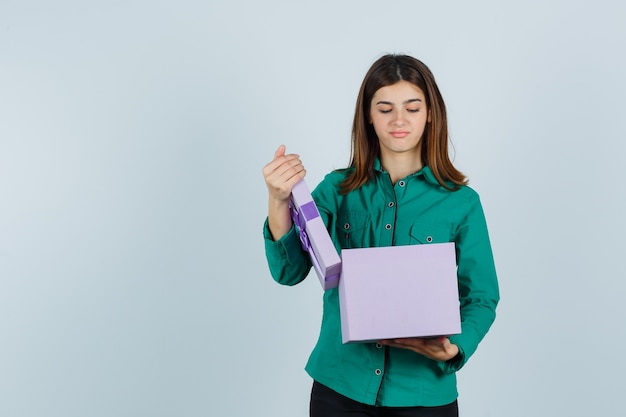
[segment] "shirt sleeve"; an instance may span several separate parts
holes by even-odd
[[[479,343],[484,337],[495,319],[496,307],[499,301],[499,290],[491,246],[484,214],[478,195],[473,192],[468,200],[468,209],[465,218],[458,227],[455,241],[457,254],[460,306],[462,334],[450,336],[450,340],[459,347],[459,354],[452,360],[439,363],[442,370],[447,373],[455,372],[463,367],[466,362],[475,351]]]
[[[271,275],[275,281],[283,285],[293,286],[304,280],[308,274],[312,264],[307,253],[302,249],[298,234],[294,225],[291,228],[286,234],[279,239],[275,241],[272,237],[269,227],[267,218],[266,218],[263,229],[266,256]]]

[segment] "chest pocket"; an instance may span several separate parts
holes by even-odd
[[[414,223],[410,230],[410,244],[448,243],[451,238],[450,230],[443,226],[435,226],[425,223]]]
[[[369,214],[365,212],[347,212],[343,213],[340,213],[337,219],[336,232],[342,248],[350,249],[351,248],[361,248],[369,245],[368,237],[368,233],[370,222]]]

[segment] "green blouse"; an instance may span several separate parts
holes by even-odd
[[[443,362],[432,360],[409,350],[382,346],[375,343],[358,343],[342,344],[338,294],[337,288],[323,293],[323,315],[319,339],[308,360],[306,370],[313,379],[354,400],[371,405],[388,406],[438,406],[452,403],[457,397],[455,372],[463,366],[474,352],[494,320],[499,294],[496,273],[485,219],[478,194],[466,185],[455,191],[450,191],[439,185],[428,166],[394,184],[377,161],[374,179],[345,196],[338,193],[338,186],[345,177],[347,171],[335,171],[328,174],[312,193],[336,249],[450,242],[456,243],[462,334],[450,336],[450,340],[460,348],[460,354],[451,361]],[[294,227],[277,242],[272,239],[266,221],[264,231],[266,255],[272,276],[279,284],[294,285],[305,279],[312,267],[308,255],[302,249]]]

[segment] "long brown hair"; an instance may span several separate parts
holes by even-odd
[[[360,187],[374,177],[374,163],[380,152],[378,138],[369,119],[372,98],[380,88],[392,85],[400,81],[408,81],[424,91],[427,107],[430,112],[431,121],[427,125],[422,140],[421,158],[423,164],[429,166],[437,181],[444,187],[450,190],[454,190],[467,183],[467,178],[453,166],[448,153],[448,130],[445,104],[432,73],[424,63],[410,56],[390,54],[380,58],[371,66],[362,83],[357,99],[352,131],[352,144],[350,168],[353,168],[341,184],[341,193],[345,194]]]

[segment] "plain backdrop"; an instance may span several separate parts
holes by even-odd
[[[385,52],[408,53],[424,61],[435,75],[448,107],[454,162],[480,194],[488,220],[502,295],[496,322],[470,362],[459,372],[460,408],[463,417],[623,415],[626,338],[626,279],[623,266],[626,205],[623,188],[626,94],[626,6],[620,1],[312,1],[123,0],[101,1],[0,0],[0,417],[190,416],[307,416],[311,380],[302,369],[319,333],[322,291],[314,275],[297,287],[282,287],[271,280],[265,259],[261,229],[266,215],[266,188],[260,171],[280,144],[301,155],[312,187],[330,170],[347,166],[350,150],[350,129],[358,87],[369,66]]]

